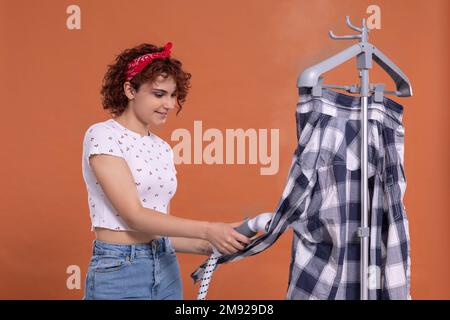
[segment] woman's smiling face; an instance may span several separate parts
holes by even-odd
[[[155,80],[153,83],[149,82],[142,84],[139,89],[134,95],[134,99],[132,103],[135,115],[142,123],[146,123],[151,127],[159,126],[166,123],[169,111],[171,111],[175,106],[177,101],[176,84],[172,76],[165,78],[160,75]]]

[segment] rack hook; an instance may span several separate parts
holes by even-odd
[[[361,37],[361,35],[350,35],[342,36],[338,36],[333,33],[334,32],[330,30],[329,33],[330,38],[338,40],[347,39],[360,39]]]
[[[345,17],[346,20],[346,24],[352,29],[359,32],[362,32],[362,29],[353,25],[350,20],[350,17],[348,16]]]

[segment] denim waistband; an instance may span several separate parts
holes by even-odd
[[[96,239],[93,242],[93,255],[103,255],[126,256],[150,256],[153,254],[162,253],[168,251],[174,251],[169,238],[167,237],[162,237],[162,238],[153,240],[147,243],[131,244],[117,244],[104,242]]]

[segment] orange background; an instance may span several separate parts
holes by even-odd
[[[109,115],[101,107],[99,89],[106,67],[121,50],[146,41],[160,46],[169,41],[174,43],[173,54],[193,76],[191,92],[180,116],[170,115],[166,126],[155,132],[172,145],[171,132],[178,128],[187,128],[193,135],[193,121],[202,120],[204,129],[217,128],[223,132],[227,128],[280,128],[280,167],[277,174],[265,177],[259,174],[260,165],[178,165],[178,190],[171,204],[171,214],[187,218],[218,221],[233,221],[274,209],[281,195],[296,142],[295,109],[297,98],[296,80],[303,69],[350,46],[354,41],[333,41],[326,36],[329,29],[339,35],[354,33],[345,26],[345,15],[350,15],[353,24],[368,16],[366,9],[371,3],[381,7],[381,29],[370,32],[369,40],[398,64],[413,84],[414,97],[393,99],[405,106],[405,165],[408,184],[405,202],[410,221],[412,252],[412,297],[416,299],[450,299],[450,221],[448,205],[449,175],[449,105],[448,100],[449,60],[449,1],[361,1],[357,0],[325,1],[250,0],[207,1],[119,1],[1,0],[0,5],[0,85],[3,115],[0,128],[3,148],[1,162],[0,299],[80,299],[83,294],[84,280],[92,245],[86,191],[81,172],[82,137],[91,124],[107,119]],[[209,299],[284,299],[286,293],[292,233],[287,232],[268,250],[256,256],[220,267],[216,273],[208,295]],[[206,258],[179,253],[186,299],[195,299],[197,291],[189,275]],[[358,82],[355,61],[350,61],[325,76],[325,83],[349,84]],[[66,9],[71,3],[81,7],[81,30],[68,30]],[[82,272],[81,289],[69,290],[66,286],[68,265],[79,265]],[[370,74],[370,82],[394,84],[376,65]]]

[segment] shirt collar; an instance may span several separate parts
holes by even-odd
[[[133,137],[141,139],[142,139],[153,136],[152,135],[152,134],[149,130],[147,135],[143,136],[140,134],[125,127],[114,119],[110,119],[109,121],[113,124],[113,126],[117,127],[122,131]]]

